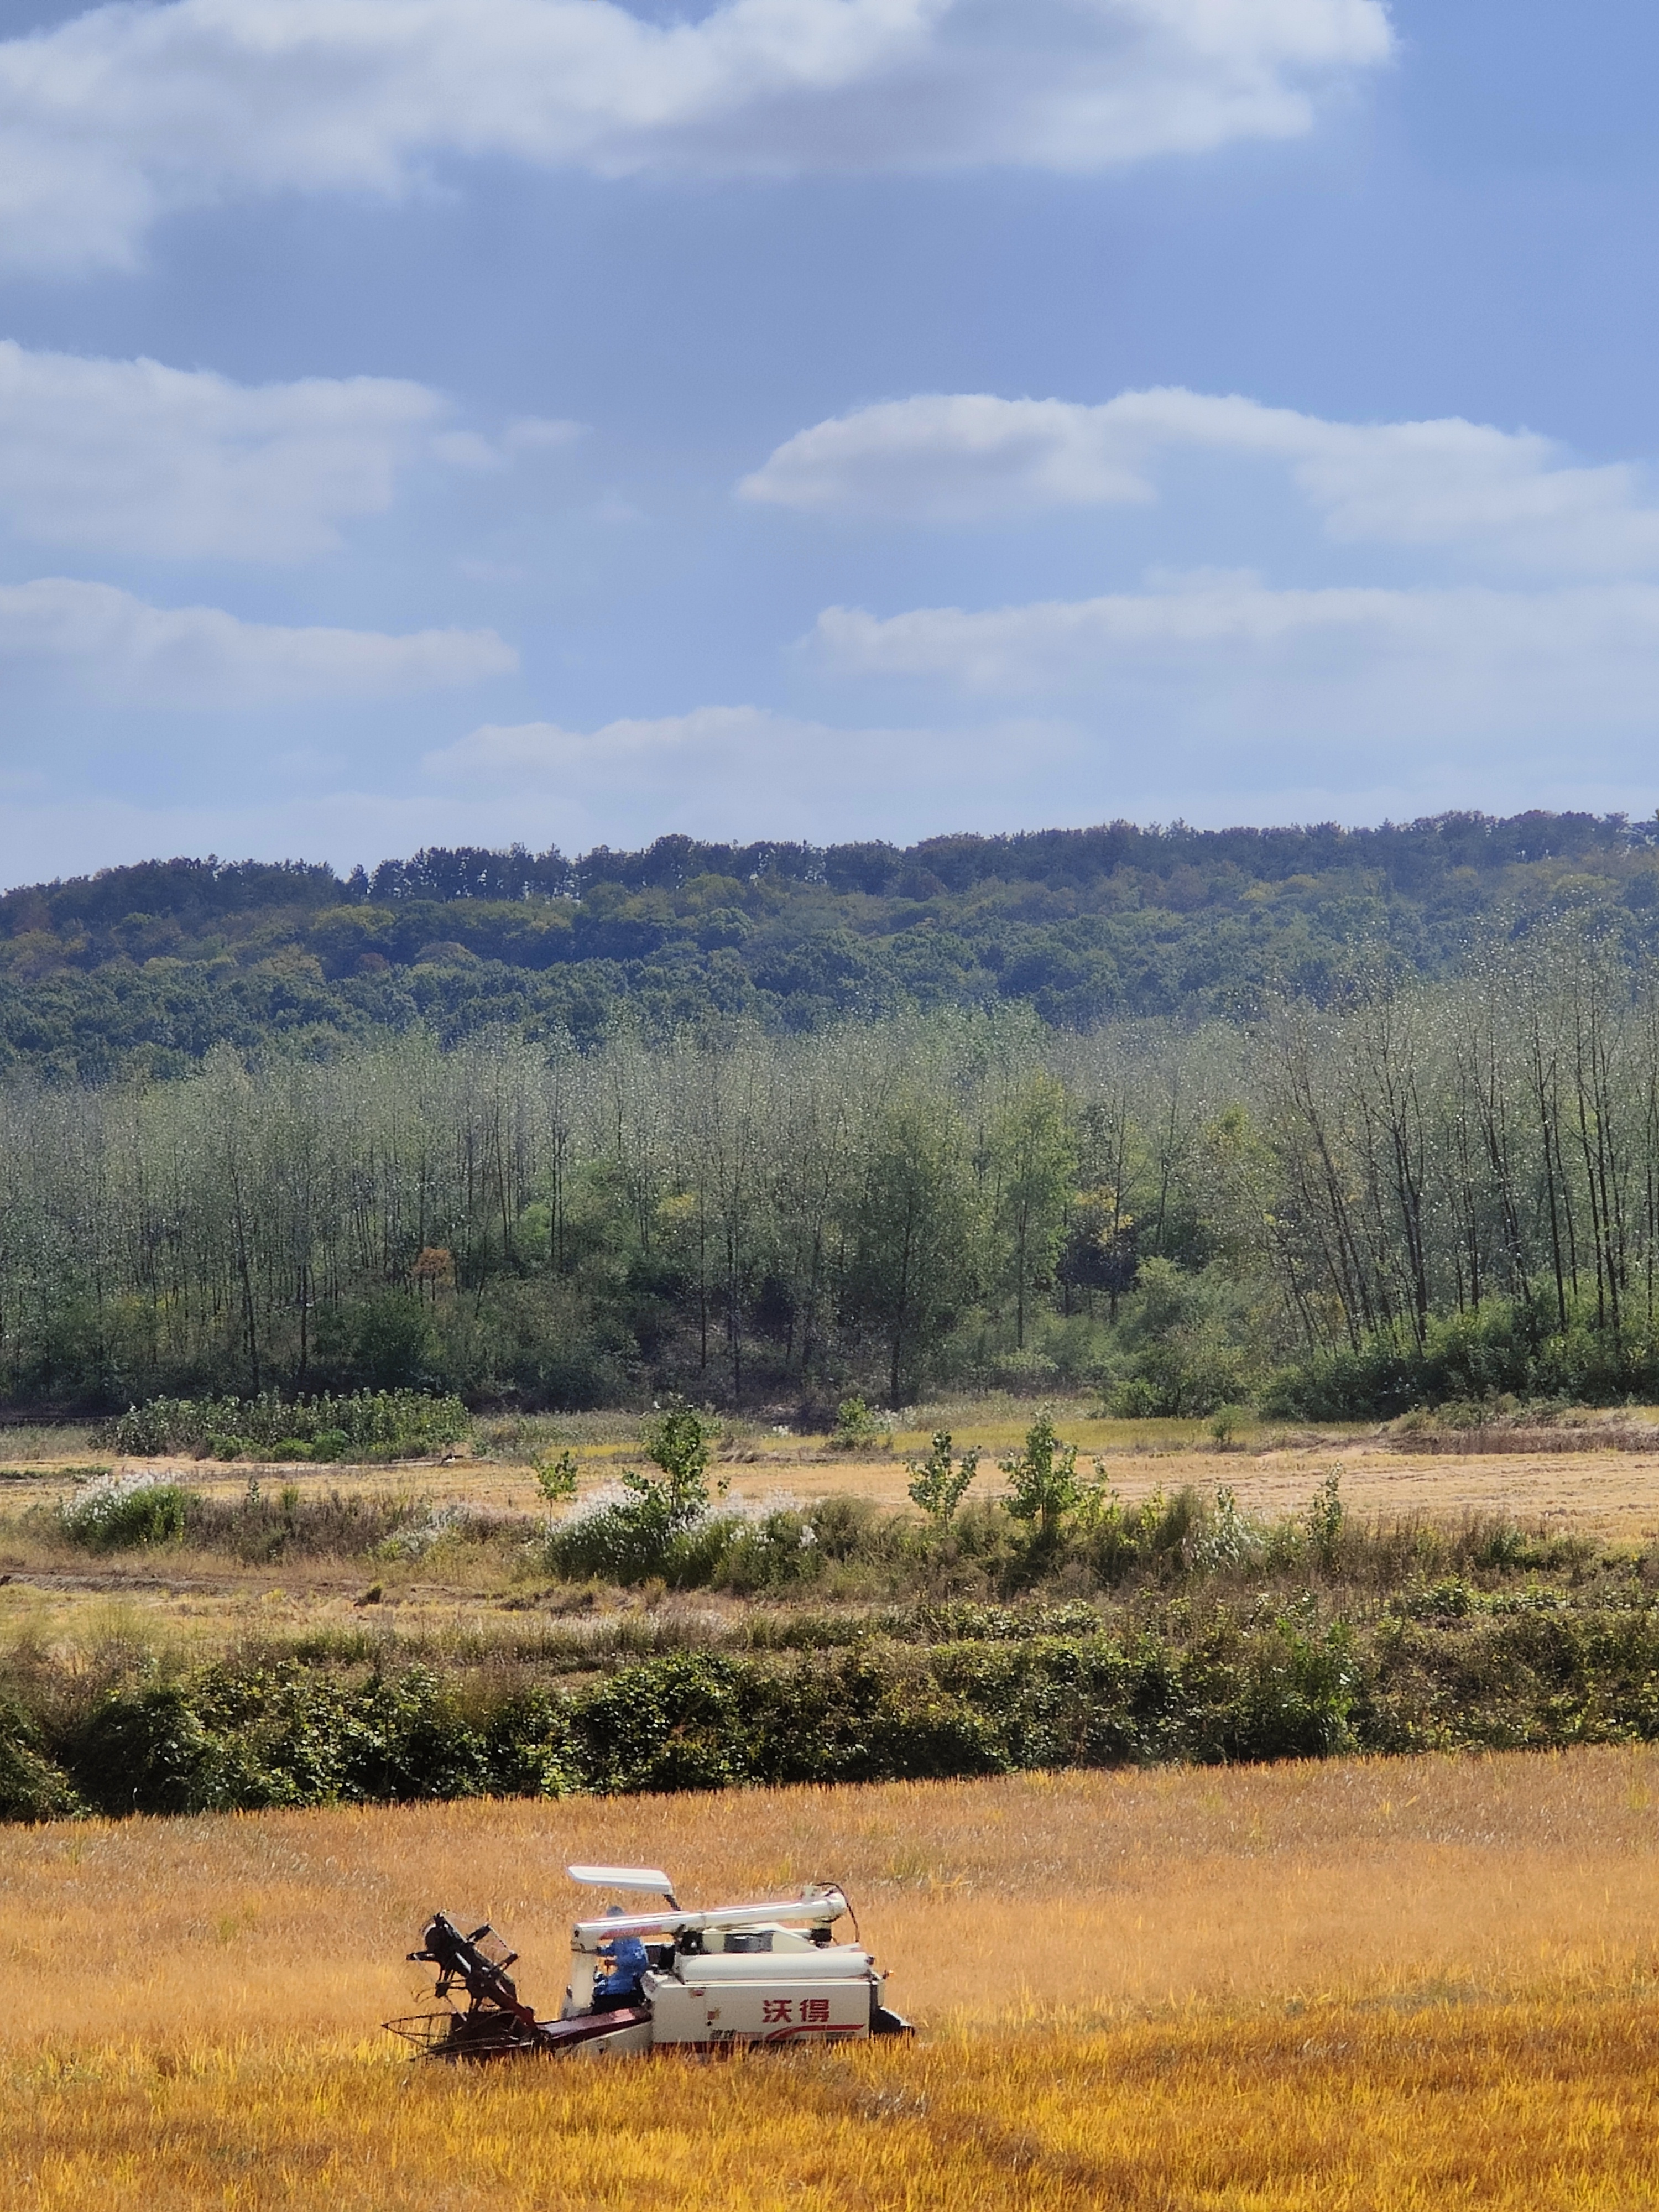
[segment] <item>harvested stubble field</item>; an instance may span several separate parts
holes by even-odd
[[[1073,2208],[1633,2207],[1659,2194],[1659,1753],[1642,1748],[684,1796],[260,1814],[0,1832],[0,1974],[10,2203],[34,2208],[410,2207]],[[527,2062],[469,2075],[405,2067],[373,2023],[410,2007],[417,1970],[398,1963],[434,1905],[495,1917],[523,1950],[522,1984],[546,2007],[556,1998],[575,1893],[560,1869],[574,1856],[665,1861],[699,1899],[841,1877],[921,2040],[714,2066],[658,2060],[588,2067]]]
[[[1340,1465],[1345,1497],[1358,1512],[1389,1515],[1426,1514],[1440,1519],[1494,1510],[1626,1541],[1659,1533],[1659,1422],[1650,1453],[1586,1448],[1453,1454],[1363,1433],[1327,1433],[1249,1448],[1218,1449],[1186,1431],[1198,1425],[1149,1422],[1139,1425],[1151,1434],[1128,1445],[1109,1437],[1085,1449],[1099,1457],[1110,1483],[1129,1503],[1190,1483],[1203,1490],[1228,1486],[1245,1510],[1274,1517],[1297,1510],[1322,1471]],[[817,1462],[774,1472],[746,1468],[735,1471],[734,1491],[762,1498],[769,1487],[786,1487],[805,1498],[845,1492],[890,1507],[903,1503],[908,1470],[891,1455]],[[963,1430],[960,1442],[976,1442],[972,1428]],[[1066,1436],[1085,1432],[1067,1425]]]
[[[477,1624],[480,1602],[514,1596],[496,1562],[447,1547],[434,1559],[375,1563],[291,1558],[268,1564],[177,1551],[96,1556],[67,1554],[30,1526],[31,1509],[50,1512],[75,1492],[74,1463],[91,1452],[82,1442],[67,1466],[62,1451],[27,1461],[0,1480],[0,1637],[78,1638],[95,1644],[145,1635],[211,1650],[252,1635],[283,1636],[362,1621],[357,1601],[370,1583],[381,1587],[384,1617],[419,1638]],[[1659,1421],[1651,1456],[1623,1449],[1443,1455],[1335,1431],[1224,1451],[1206,1445],[1198,1423],[1067,1422],[1066,1430],[1100,1459],[1108,1480],[1129,1504],[1190,1485],[1207,1496],[1225,1485],[1244,1510],[1273,1518],[1296,1516],[1328,1470],[1340,1468],[1344,1498],[1354,1515],[1445,1522],[1503,1514],[1528,1528],[1576,1532],[1608,1543],[1640,1546],[1659,1540]],[[182,1480],[219,1500],[234,1499],[252,1480],[311,1500],[339,1494],[349,1502],[394,1494],[507,1517],[545,1513],[530,1466],[510,1461],[466,1458],[404,1467],[220,1465],[196,1461],[110,1461],[102,1463]],[[775,1500],[856,1497],[884,1509],[903,1509],[909,1472],[899,1453],[926,1442],[907,1431],[881,1456],[838,1455],[784,1438],[720,1465],[733,1501],[759,1507]],[[1013,1421],[964,1423],[958,1442],[981,1443],[987,1455],[975,1494],[994,1495],[999,1480],[991,1455],[1013,1440]],[[627,1448],[609,1438],[577,1447],[583,1495],[611,1480]]]

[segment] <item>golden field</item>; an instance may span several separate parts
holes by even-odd
[[[0,1831],[0,2019],[4,2024],[6,2202],[29,2208],[560,2206],[1241,2208],[1637,2207],[1659,2198],[1659,1753],[1644,1750],[1048,1778],[652,1800],[493,1802]],[[697,1900],[789,1887],[814,1875],[842,1879],[921,2040],[780,2059],[514,2065],[463,2075],[406,2066],[374,2023],[413,2005],[420,1970],[399,1963],[433,1907],[493,1917],[524,1953],[520,1985],[546,2010],[556,2005],[575,1892],[561,1871],[575,1856],[662,1861]]]
[[[484,1802],[0,1829],[0,2208],[31,2212],[532,2208],[906,2208],[906,2212],[1115,2206],[1170,2212],[1367,2212],[1370,2208],[1631,2208],[1659,2203],[1659,1749],[1357,1762],[647,1799]],[[524,1993],[556,2010],[577,1893],[562,1869],[580,1857],[665,1863],[692,1900],[782,1893],[814,1876],[842,1881],[920,2040],[724,2063],[525,2063],[462,2075],[409,2065],[377,2024],[424,2001],[421,1970],[402,1963],[433,1908],[495,1920],[521,1950]],[[392,1564],[310,1559],[256,1566],[207,1554],[74,1556],[27,1517],[68,1487],[44,1458],[0,1495],[0,1637],[94,1658],[105,1648],[176,1655],[355,1622],[400,1638],[512,1637],[526,1623],[521,1583],[462,1551]],[[1637,1545],[1659,1534],[1659,1452],[1415,1458],[1358,1435],[1216,1452],[1192,1424],[1103,1425],[1083,1437],[1123,1495],[1226,1483],[1251,1510],[1295,1514],[1336,1462],[1352,1510],[1382,1516],[1494,1512]],[[397,1488],[524,1513],[540,1508],[526,1465],[463,1461],[437,1468],[258,1469],[304,1491]],[[907,1478],[896,1455],[853,1462],[779,1438],[727,1463],[737,1494],[854,1492],[897,1505]],[[613,1472],[621,1443],[581,1439],[584,1486]],[[189,1463],[186,1479],[240,1491],[252,1469]],[[1012,1438],[988,1419],[960,1432],[993,1449]],[[714,1619],[731,1604],[702,1593],[682,1602]],[[384,1588],[377,1610],[358,1608],[370,1573]]]

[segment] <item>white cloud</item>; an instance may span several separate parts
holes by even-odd
[[[441,433],[430,441],[430,449],[434,458],[450,465],[480,473],[498,471],[504,465],[502,453],[477,432],[463,430]]]
[[[524,417],[509,423],[501,439],[504,447],[510,451],[532,453],[559,450],[586,436],[588,425],[564,418]]]
[[[617,720],[588,732],[571,730],[550,722],[482,726],[453,744],[428,753],[422,766],[431,780],[477,793],[562,792],[597,776],[649,782],[684,771],[701,777],[716,769],[786,768],[804,754],[822,753],[841,742],[845,733],[756,708],[715,706],[675,716]]]
[[[933,523],[968,521],[1068,507],[1152,502],[1157,491],[1146,475],[1146,444],[1125,435],[1114,412],[1122,401],[1093,408],[1056,400],[1007,400],[985,394],[925,395],[872,405],[795,434],[737,488],[743,500],[810,513]]]
[[[399,471],[436,441],[441,459],[462,459],[430,435],[447,410],[441,397],[416,383],[374,376],[243,386],[210,371],[176,369],[149,360],[116,361],[33,351],[0,340],[0,510],[21,535],[39,542],[144,555],[285,561],[320,554],[337,544],[339,522],[388,507]]]
[[[711,746],[750,752],[812,736],[812,726],[794,722],[759,708],[713,707],[672,717],[618,720],[591,732],[576,732],[545,720],[512,726],[483,726],[453,744],[427,754],[422,769],[434,779],[478,787],[521,789],[560,784],[572,772],[601,761],[610,766],[641,759],[656,762],[693,750],[706,753]]]
[[[810,512],[940,524],[1157,499],[1156,465],[1166,455],[1184,453],[1281,464],[1334,540],[1450,549],[1467,555],[1565,571],[1631,572],[1659,563],[1659,507],[1650,502],[1643,473],[1629,464],[1577,467],[1551,440],[1452,419],[1381,424],[1341,423],[1249,400],[1165,388],[1125,393],[1099,406],[969,395],[928,395],[872,406],[798,433],[738,487],[744,499]]]
[[[428,630],[402,635],[323,627],[283,627],[244,621],[220,610],[204,607],[160,609],[108,585],[63,579],[46,579],[0,589],[0,666],[34,664],[106,699],[210,707],[252,707],[313,698],[377,698],[474,682],[514,669],[518,656],[494,631]]]
[[[1203,152],[1238,138],[1287,137],[1308,130],[1321,88],[1387,58],[1392,40],[1382,0],[721,0],[696,19],[649,22],[613,0],[178,0],[155,7],[120,0],[58,27],[0,43],[0,232],[13,264],[46,267],[131,261],[149,225],[168,209],[276,189],[405,191],[433,157],[500,155],[614,174],[645,169],[767,173],[1011,162],[1084,173],[1158,154]]]
[[[1033,774],[1048,769],[1060,784],[1080,760],[1079,732],[1070,722],[1034,717],[954,726],[837,726],[748,706],[709,706],[674,716],[619,720],[585,732],[548,722],[484,726],[423,758],[423,780],[462,796],[467,805],[506,806],[514,836],[556,836],[569,848],[602,840],[646,840],[670,829],[711,837],[858,837],[906,832],[919,836],[972,811],[981,825],[1027,812]]]
[[[1252,575],[1199,572],[1159,590],[976,611],[923,608],[884,620],[858,609],[830,608],[813,635],[820,652],[843,675],[923,679],[981,697],[1086,697],[1103,726],[1133,713],[1147,738],[1208,732],[1232,747],[1320,735],[1335,750],[1360,737],[1407,744],[1431,735],[1459,749],[1482,737],[1544,737],[1583,756],[1612,732],[1659,732],[1659,586],[1621,581],[1522,592],[1477,586],[1413,590],[1342,587],[1275,590]]]

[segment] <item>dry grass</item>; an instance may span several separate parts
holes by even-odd
[[[1496,1425],[1437,1431],[1426,1428],[1395,1432],[1395,1448],[1425,1455],[1463,1455],[1488,1457],[1514,1453],[1532,1455],[1571,1453],[1633,1452],[1651,1456],[1659,1448],[1659,1436],[1653,1423],[1643,1420],[1622,1423],[1610,1421],[1554,1427]]]
[[[177,1550],[102,1555],[75,1552],[52,1534],[51,1508],[73,1488],[58,1467],[42,1466],[35,1475],[4,1486],[0,1508],[0,1644],[24,1634],[46,1645],[85,1648],[106,1638],[112,1602],[123,1607],[122,1636],[204,1655],[241,1642],[380,1624],[418,1640],[479,1632],[545,1576],[532,1559],[510,1547],[447,1545],[423,1560],[288,1559],[265,1566]],[[1175,1436],[1155,1455],[1133,1449],[1103,1456],[1108,1480],[1130,1501],[1189,1484],[1208,1492],[1225,1484],[1247,1510],[1274,1518],[1302,1515],[1321,1478],[1335,1464],[1350,1510],[1389,1520],[1413,1516],[1453,1526],[1468,1516],[1505,1515],[1520,1524],[1640,1547],[1659,1539],[1659,1458],[1625,1451],[1444,1455],[1402,1449],[1379,1437],[1306,1443],[1261,1451],[1177,1449]],[[288,1467],[263,1471],[267,1489],[292,1483],[306,1498],[337,1490],[349,1498],[391,1492],[490,1511],[538,1516],[547,1510],[526,1466],[463,1462],[407,1469]],[[904,1505],[907,1469],[896,1460],[814,1459],[731,1466],[732,1497],[747,1502],[851,1493],[893,1508]],[[245,1490],[250,1469],[183,1462],[182,1476],[224,1498]],[[615,1458],[583,1452],[585,1488],[614,1474]],[[356,1602],[373,1584],[383,1588],[383,1608],[366,1613]],[[988,1461],[975,1494],[994,1495],[1000,1479]]]
[[[0,1422],[0,1470],[50,1463],[84,1462],[107,1455],[94,1449],[94,1426],[87,1424]]]
[[[959,1439],[992,1451],[1011,1448],[1021,1441],[1040,1407],[1048,1405],[1066,1432],[1091,1449],[1155,1451],[1201,1444],[1212,1431],[1209,1419],[1126,1420],[1101,1413],[1099,1393],[1049,1393],[1041,1399],[994,1393],[976,1397],[957,1397],[900,1409],[892,1418],[872,1410],[872,1425],[890,1437],[892,1453],[926,1449],[934,1430],[948,1426]],[[566,1446],[611,1458],[639,1451],[641,1415],[609,1412],[479,1419],[475,1442],[496,1459],[529,1461],[542,1453]],[[777,1421],[726,1413],[718,1416],[726,1452],[744,1460],[757,1456],[784,1462],[836,1458],[827,1430],[799,1430],[785,1417]],[[1264,1434],[1264,1425],[1247,1414],[1240,1416],[1240,1432],[1247,1436]],[[1367,1424],[1331,1425],[1332,1434],[1359,1433]]]
[[[11,2202],[31,2208],[319,2207],[782,2206],[1273,2208],[1632,2206],[1653,2201],[1659,2174],[1651,2052],[1659,2020],[1659,1753],[1645,1751],[1435,1759],[640,1800],[338,1810],[0,1832],[0,2014]],[[702,1899],[840,1875],[923,2039],[781,2062],[511,2068],[462,2078],[404,2069],[372,2027],[414,1996],[417,1971],[398,1962],[433,1906],[494,1917],[524,1951],[523,1986],[545,2007],[556,2000],[575,1893],[561,1871],[574,1856],[662,1859]]]
[[[1132,1449],[1100,1452],[1107,1480],[1130,1502],[1190,1484],[1208,1492],[1224,1484],[1245,1510],[1275,1517],[1303,1512],[1318,1481],[1334,1466],[1340,1468],[1344,1498],[1354,1511],[1389,1516],[1412,1514],[1452,1522],[1468,1514],[1504,1513],[1531,1526],[1540,1522],[1631,1542],[1659,1534],[1659,1434],[1649,1454],[1629,1450],[1439,1455],[1404,1438],[1396,1445],[1368,1435],[1346,1440],[1319,1439],[1249,1451],[1205,1449],[1173,1443],[1154,1455]],[[804,1498],[844,1492],[892,1506],[904,1502],[907,1470],[890,1460],[862,1460],[834,1466],[812,1466],[733,1483],[738,1492],[786,1486]],[[994,1495],[1000,1478],[988,1465],[972,1495]]]

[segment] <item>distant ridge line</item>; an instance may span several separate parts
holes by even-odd
[[[723,842],[667,834],[634,851],[599,846],[571,858],[556,848],[431,847],[341,876],[327,863],[179,857],[113,866],[88,874],[15,886],[0,895],[0,934],[14,935],[29,903],[49,900],[56,922],[71,917],[94,926],[133,913],[235,912],[267,905],[325,906],[355,901],[579,898],[603,882],[630,890],[678,889],[701,875],[752,883],[767,877],[878,897],[962,891],[994,880],[1086,884],[1128,866],[1165,878],[1178,866],[1229,866],[1259,882],[1342,868],[1377,870],[1400,888],[1418,887],[1425,875],[1648,848],[1659,843],[1659,819],[1632,823],[1626,815],[1530,811],[1503,818],[1467,810],[1359,829],[1331,823],[1198,830],[1181,821],[1142,825],[1121,819],[1087,828],[939,835],[902,848],[881,840],[822,844],[777,840]]]

